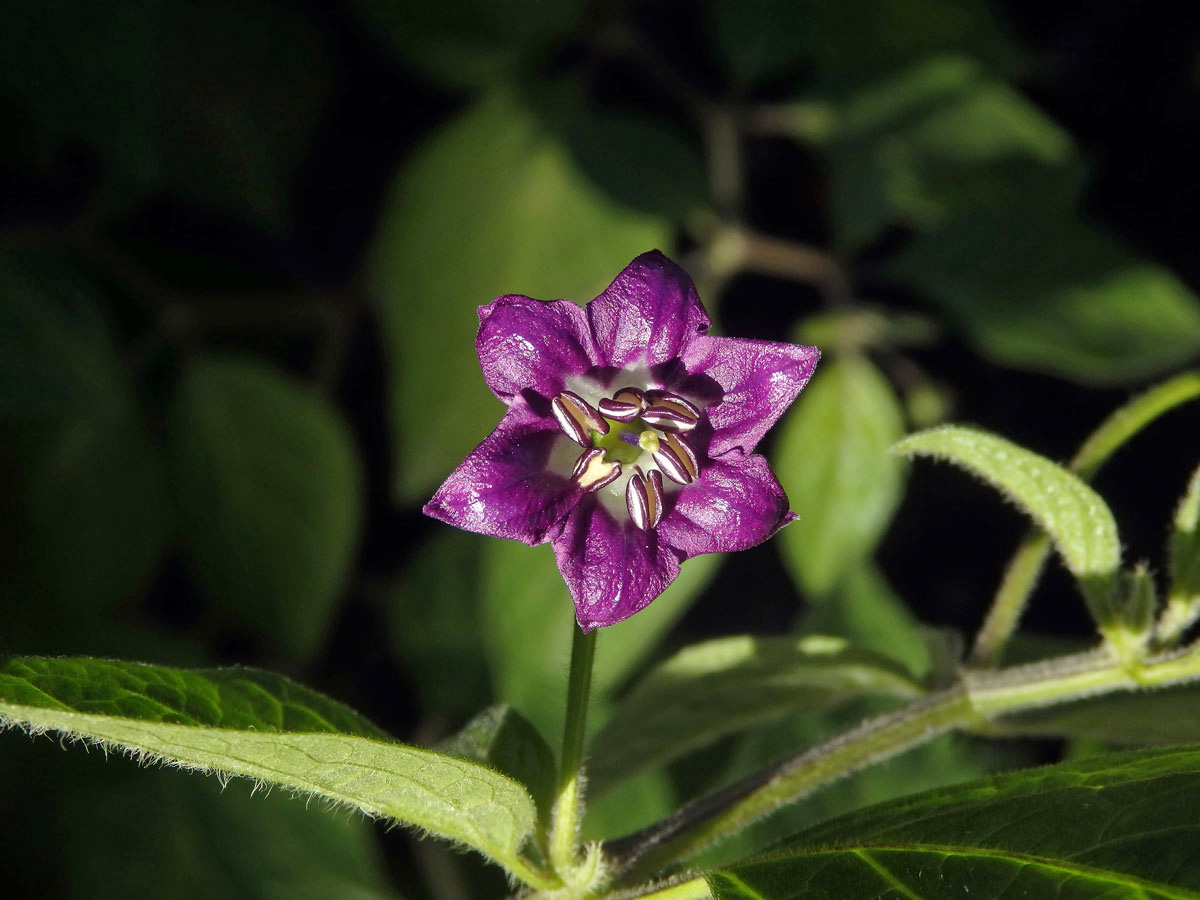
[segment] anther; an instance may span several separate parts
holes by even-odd
[[[572,391],[564,391],[552,401],[552,411],[563,432],[574,441],[585,448],[591,446],[590,432],[595,431],[603,435],[608,433],[609,426],[602,416],[585,401]]]
[[[679,484],[689,484],[694,480],[698,472],[698,461],[693,451],[688,445],[673,434],[667,432],[661,440],[658,451],[652,455],[662,472]]]
[[[640,470],[629,479],[626,491],[627,508],[631,519],[638,528],[645,531],[658,525],[662,515],[662,501],[661,474],[652,470],[647,477]]]
[[[692,403],[673,393],[662,391],[652,391],[647,396],[648,407],[642,414],[642,419],[653,426],[682,433],[689,431],[697,425],[701,413]]]
[[[622,468],[619,460],[607,461],[604,449],[592,448],[580,455],[574,467],[572,478],[586,492],[595,492],[612,483],[620,477]]]
[[[626,387],[619,390],[610,398],[601,399],[598,404],[598,408],[603,415],[613,420],[625,422],[631,421],[638,416],[645,407],[645,396],[639,389]]]

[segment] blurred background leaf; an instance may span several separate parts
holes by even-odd
[[[257,361],[212,357],[194,360],[184,375],[170,415],[181,525],[194,566],[227,616],[250,627],[289,654],[303,658],[318,652],[345,584],[360,529],[361,481],[355,450],[339,419],[318,395]]]
[[[405,503],[421,499],[494,427],[504,409],[483,384],[473,346],[478,307],[505,293],[519,293],[546,300],[566,297],[584,303],[602,290],[625,263],[614,268],[612,259],[630,260],[644,249],[666,243],[668,232],[664,222],[614,203],[581,175],[566,148],[509,92],[493,93],[429,139],[410,162],[393,187],[369,264],[369,283],[380,304],[385,343],[391,355],[391,411],[396,451],[396,491]]]

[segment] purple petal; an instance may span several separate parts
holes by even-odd
[[[755,340],[703,336],[692,341],[683,357],[684,366],[691,375],[680,387],[713,379],[724,393],[721,399],[707,407],[707,416],[714,433],[708,451],[710,457],[716,458],[736,448],[748,454],[790,405],[811,377],[820,355],[816,347]],[[694,389],[698,395],[706,390],[701,386]]]
[[[510,408],[494,431],[458,466],[423,509],[427,515],[464,529],[498,537],[514,539],[532,545],[544,542],[548,531],[578,503],[581,492],[569,481],[568,474],[549,471],[547,465],[557,442],[567,442],[554,420],[537,416],[522,401]]]
[[[657,250],[639,255],[622,271],[605,291],[587,305],[587,313],[604,363],[619,368],[641,365],[652,367],[676,358],[696,336],[709,330],[710,322],[689,276],[680,267]]]
[[[559,393],[567,376],[581,374],[596,366],[599,357],[585,310],[572,302],[564,300],[544,302],[520,295],[509,295],[498,298],[490,304],[479,309],[480,324],[476,345],[485,380],[494,393],[506,403],[525,390],[531,390],[550,400]]]
[[[552,540],[559,568],[575,604],[578,623],[584,631],[622,621],[645,607],[667,587],[679,573],[679,560],[658,538],[655,532],[642,532],[623,513],[616,517],[593,495],[589,495],[571,512],[562,529]]]
[[[743,456],[739,451],[733,451],[705,468],[696,482],[680,490],[673,508],[669,507],[658,528],[661,541],[686,559],[702,553],[738,551],[760,544],[795,516],[788,509],[788,499],[772,472],[765,458],[760,455]]]

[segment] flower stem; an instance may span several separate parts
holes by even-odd
[[[1111,653],[1107,648],[992,672],[967,672],[955,686],[865,722],[852,730],[787,759],[722,790],[687,805],[660,823],[605,846],[606,853],[624,883],[652,874],[747,826],[752,822],[847,775],[953,730],[993,732],[998,724],[1005,733],[1019,732],[998,719],[1086,697],[1200,681],[1200,645],[1165,653],[1134,664]]]
[[[581,815],[581,774],[588,703],[595,650],[595,631],[585,633],[576,626],[573,637],[559,778],[550,843],[550,859],[555,870],[565,881],[577,865],[577,838]]]

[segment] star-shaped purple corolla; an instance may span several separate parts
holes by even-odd
[[[787,498],[764,457],[751,452],[809,380],[819,357],[817,348],[765,341],[706,336],[711,324],[688,274],[659,251],[637,256],[586,309],[566,300],[544,302],[517,295],[504,296],[479,309],[477,350],[487,385],[509,408],[497,427],[448,478],[424,509],[428,515],[464,529],[534,545],[551,542],[583,631],[620,622],[646,606],[677,577],[681,562],[697,554],[741,550],[759,544],[793,518]]]

